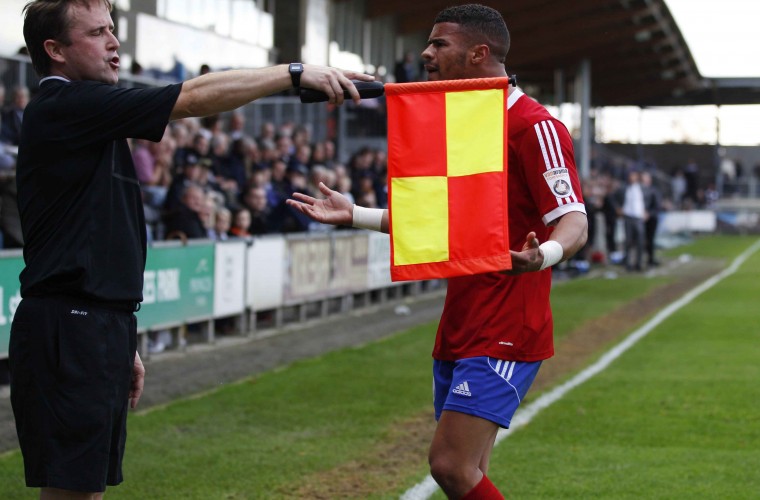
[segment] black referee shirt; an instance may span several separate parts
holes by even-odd
[[[26,266],[20,275],[22,297],[63,295],[110,301],[141,301],[146,250],[146,232],[140,189],[126,138],[141,138],[153,141],[161,140],[182,84],[153,89],[124,89],[98,82],[65,80],[53,78],[42,82],[38,93],[25,109],[17,165],[18,202],[24,239],[24,258]]]

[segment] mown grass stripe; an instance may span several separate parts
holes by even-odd
[[[515,415],[509,429],[501,429],[497,435],[494,447],[518,429],[528,424],[544,409],[550,406],[572,390],[604,370],[614,361],[664,321],[706,291],[727,277],[735,273],[760,247],[760,240],[757,241],[732,261],[730,266],[691,290],[675,301],[668,305],[643,325],[606,353],[597,361],[566,382],[543,394],[530,404],[520,409]],[[438,490],[438,486],[429,474],[425,479],[405,492],[401,497],[402,500],[420,500],[427,499]]]

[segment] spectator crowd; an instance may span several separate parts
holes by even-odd
[[[238,109],[227,116],[212,116],[201,119],[186,119],[170,123],[161,142],[133,141],[132,148],[137,175],[143,188],[145,212],[150,234],[153,240],[206,238],[221,240],[234,237],[242,238],[272,233],[288,233],[328,229],[312,222],[284,203],[295,191],[316,197],[322,196],[317,186],[320,182],[349,196],[358,203],[370,207],[387,207],[385,152],[362,147],[345,164],[336,158],[336,149],[332,140],[312,141],[308,128],[291,123],[276,124],[269,122],[261,123],[256,136],[245,133],[245,115]]]

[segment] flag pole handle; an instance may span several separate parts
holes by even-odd
[[[381,97],[384,93],[384,87],[382,82],[376,81],[364,82],[366,81],[352,81],[362,99]],[[321,91],[302,87],[299,91],[300,99],[301,103],[306,103],[325,102],[329,100],[327,94]],[[349,100],[351,96],[348,90],[344,90],[344,99]]]

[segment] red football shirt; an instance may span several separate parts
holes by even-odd
[[[450,278],[444,307],[437,334],[433,355],[435,359],[450,361],[467,357],[488,356],[506,360],[531,362],[546,359],[553,355],[553,324],[550,306],[551,269],[514,276],[492,273]],[[535,231],[540,242],[546,241],[553,230],[549,225],[561,216],[572,211],[585,212],[580,185],[575,165],[572,140],[565,126],[542,106],[515,88],[508,98],[508,207],[510,246],[515,251],[521,250],[528,232]]]

